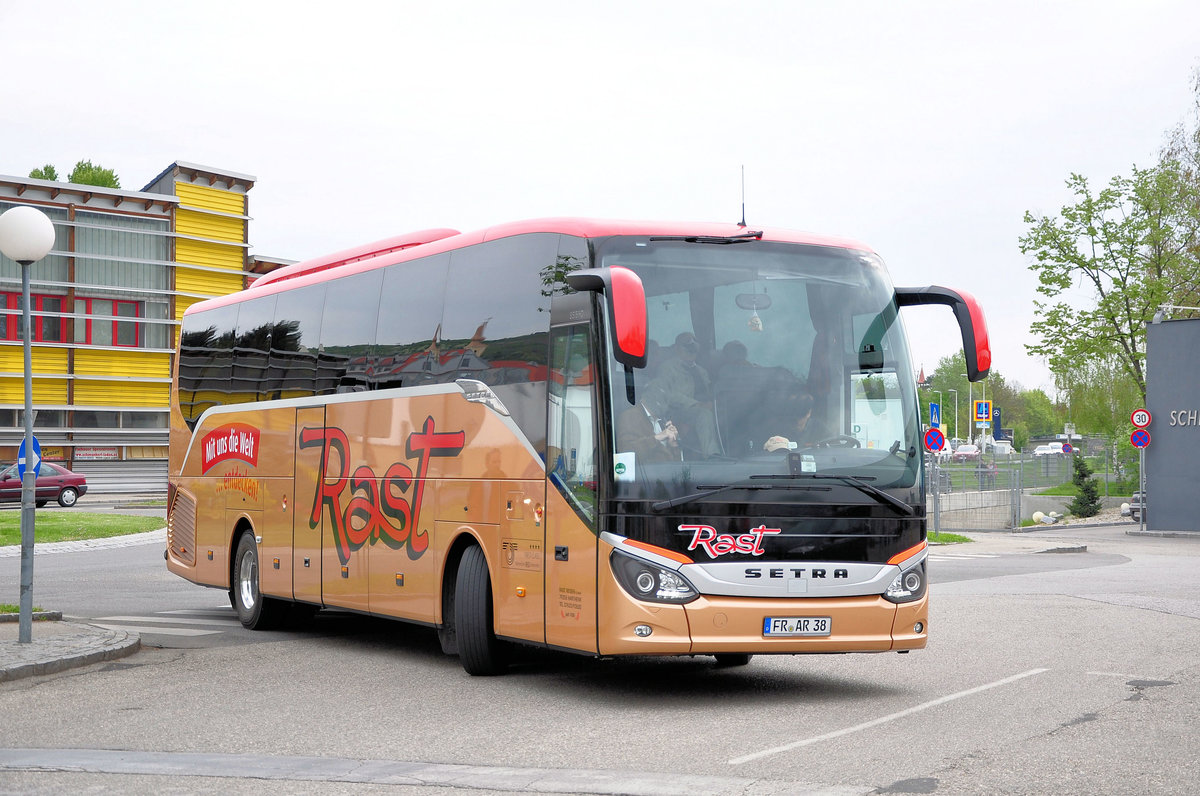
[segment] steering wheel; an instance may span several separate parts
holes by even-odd
[[[818,447],[839,447],[856,448],[861,447],[861,443],[857,438],[847,435],[837,435],[820,441],[815,445]]]

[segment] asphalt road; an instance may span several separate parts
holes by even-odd
[[[528,654],[505,677],[471,678],[440,652],[431,630],[325,612],[305,625],[274,633],[250,633],[236,625],[223,593],[190,585],[165,572],[159,546],[38,557],[34,601],[95,622],[136,628],[152,646],[122,661],[0,686],[0,791],[51,792],[92,787],[118,791],[388,793],[1185,793],[1200,779],[1200,602],[1196,593],[1200,540],[1127,537],[1120,527],[1073,532],[1089,552],[1045,555],[993,546],[936,549],[931,562],[933,608],[929,649],[908,654],[755,658],[747,668],[719,668],[709,658],[594,661],[562,655]],[[0,559],[0,582],[14,582],[14,559]]]

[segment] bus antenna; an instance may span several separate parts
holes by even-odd
[[[741,192],[742,196],[741,207],[742,209],[741,220],[738,226],[744,228],[747,226],[745,218],[745,191],[744,168],[744,163],[741,167]]]

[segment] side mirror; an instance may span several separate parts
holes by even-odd
[[[985,318],[978,302],[971,294],[938,286],[915,288],[896,288],[897,305],[901,307],[934,304],[941,304],[951,307],[960,327],[969,381],[973,382],[980,381],[989,374],[991,361],[990,342]]]
[[[648,319],[644,286],[639,276],[630,269],[620,266],[612,266],[607,268],[587,269],[572,272],[566,275],[567,284],[576,291],[602,292],[607,299],[615,357],[620,364],[640,369],[646,365],[648,335]]]

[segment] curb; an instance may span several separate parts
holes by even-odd
[[[36,622],[41,621],[59,621],[63,619],[61,611],[32,611],[32,621]],[[0,613],[0,623],[15,623],[20,621],[20,613]]]
[[[15,641],[0,642],[0,660],[10,661],[0,665],[0,684],[32,676],[51,674],[96,663],[118,659],[135,653],[142,647],[138,634],[119,630],[111,630],[89,625],[71,625],[79,632],[52,637],[47,641],[21,644]]]

